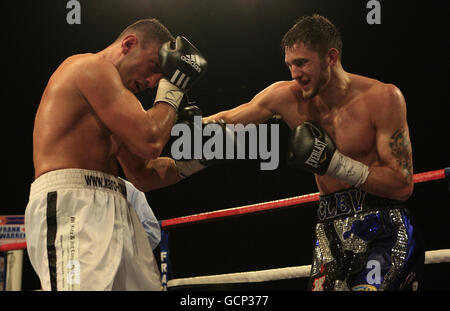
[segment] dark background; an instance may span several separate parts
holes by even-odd
[[[2,156],[4,183],[2,187],[3,203],[0,214],[23,214],[28,200],[29,186],[33,180],[32,137],[34,118],[42,93],[51,74],[64,59],[73,54],[99,51],[108,46],[126,26],[141,18],[156,17],[176,35],[184,35],[192,41],[209,61],[208,72],[189,95],[207,115],[247,102],[261,90],[276,81],[290,79],[279,45],[283,35],[301,15],[316,13],[326,16],[341,30],[343,38],[343,65],[345,70],[397,85],[402,91],[407,103],[410,132],[414,156],[415,173],[449,167],[447,110],[449,102],[448,11],[442,1],[411,2],[407,1],[381,1],[381,25],[367,25],[367,1],[300,0],[219,0],[215,1],[145,0],[81,0],[81,25],[67,25],[66,0],[2,1],[2,24],[3,120],[0,124],[3,134]],[[171,248],[175,277],[182,277],[310,264],[314,213],[314,204],[265,214],[179,228],[171,231]],[[147,193],[148,200],[159,220],[317,192],[312,174],[289,170],[283,161],[290,129],[280,122],[280,167],[274,171],[260,171],[257,163],[240,163],[211,168],[173,186]],[[450,210],[448,184],[442,181],[417,186],[408,204],[416,221],[424,234],[427,250],[450,248],[448,225]],[[448,264],[427,265],[423,289],[450,289]],[[39,287],[27,262],[23,288],[32,289]],[[304,289],[304,283],[285,285],[277,285],[276,289]],[[145,106],[151,105],[151,94],[139,96]]]

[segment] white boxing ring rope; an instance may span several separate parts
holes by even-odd
[[[215,220],[220,220],[229,217],[263,212],[289,206],[300,205],[318,201],[319,197],[319,193],[313,193],[290,198],[226,209],[187,216],[161,221],[161,225],[163,238],[161,245],[161,272],[164,289],[186,286],[241,283],[253,283],[309,277],[311,265],[307,265],[272,269],[233,273],[181,278],[168,280],[169,273],[168,256],[169,247],[167,231],[172,228],[183,225],[194,224]],[[437,180],[450,179],[450,168],[437,170],[423,173],[414,174],[414,184]],[[450,263],[450,249],[426,251],[425,255],[425,264]]]
[[[197,285],[220,284],[245,283],[267,282],[268,281],[285,280],[289,279],[309,277],[311,265],[302,265],[304,266],[299,266],[271,269],[254,271],[234,273],[220,274],[214,275],[193,277],[174,279],[168,281],[167,286],[169,287],[192,286]],[[450,261],[450,248],[441,250],[427,251],[425,255],[425,264],[445,263]]]
[[[295,197],[250,205],[170,219],[161,221],[162,237],[160,250],[161,254],[161,277],[164,289],[171,287],[218,284],[264,282],[278,280],[283,280],[308,277],[311,269],[310,265],[297,266],[263,270],[202,276],[174,279],[168,280],[169,272],[168,258],[169,244],[167,231],[171,229],[182,225],[202,223],[208,221],[224,219],[229,217],[264,212],[277,209],[284,207],[295,206],[318,201],[319,197],[319,193],[312,193]],[[26,242],[20,242],[0,245],[0,252],[7,253],[7,256],[14,257],[14,266],[8,270],[6,282],[6,290],[21,290],[23,251],[26,247]],[[421,183],[436,180],[450,179],[450,168],[437,170],[414,175],[414,183]],[[431,250],[425,253],[425,264],[450,263],[450,249]]]

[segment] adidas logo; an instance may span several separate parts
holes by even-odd
[[[177,69],[170,79],[170,82],[175,85],[182,89],[185,89],[190,79],[191,78],[184,73]],[[194,54],[190,54],[192,55],[183,55],[180,57],[182,61],[186,62],[188,64],[192,67],[198,72],[200,73],[203,69],[198,65],[200,62],[199,56]]]
[[[199,61],[199,56],[195,54],[190,54],[192,55],[183,55],[181,56],[181,60],[187,63],[191,66],[198,72],[200,73],[202,70],[198,64],[199,64],[200,60]]]
[[[185,89],[190,79],[190,77],[186,75],[187,74],[181,72],[177,69],[170,79],[170,82],[175,85],[182,89]]]

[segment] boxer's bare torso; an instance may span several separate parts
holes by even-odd
[[[33,156],[36,178],[49,171],[67,168],[77,168],[101,171],[114,175],[118,174],[117,156],[121,153],[134,154],[143,159],[155,158],[169,136],[171,127],[176,117],[174,110],[165,104],[158,104],[146,112],[134,93],[157,86],[162,74],[159,66],[158,45],[151,45],[144,49],[139,47],[135,36],[127,36],[123,44],[116,43],[95,54],[82,54],[69,57],[58,67],[50,78],[42,96],[35,120],[33,136]]]
[[[316,121],[333,139],[337,148],[341,153],[370,167],[371,171],[368,177],[375,182],[368,182],[365,189],[375,194],[396,199],[405,199],[412,190],[412,158],[408,127],[406,119],[406,106],[403,96],[398,88],[391,84],[385,84],[377,80],[345,72],[340,66],[332,75],[331,82],[319,84],[321,70],[318,55],[303,47],[286,51],[286,64],[293,67],[298,61],[298,74],[291,69],[294,80],[274,83],[259,93],[249,102],[230,110],[218,113],[205,119],[222,119],[228,123],[260,123],[277,114],[284,120],[291,129],[307,120]],[[328,194],[351,187],[345,182],[329,176],[315,175],[317,185],[321,194]],[[318,92],[311,95],[315,86]]]
[[[291,129],[307,120],[311,120],[320,124],[333,139],[338,150],[342,153],[369,166],[381,165],[383,161],[378,154],[391,154],[393,145],[403,143],[407,130],[407,125],[392,130],[391,136],[378,132],[374,120],[381,117],[376,114],[384,113],[390,108],[381,106],[380,101],[389,101],[389,96],[395,96],[398,91],[393,85],[387,85],[372,79],[350,74],[351,87],[330,107],[318,97],[307,100],[301,98],[297,82],[293,81],[282,82],[275,86],[274,94],[281,100],[277,103],[272,101],[268,108],[280,115]],[[325,175],[323,176],[316,175],[317,184],[320,192],[325,194],[334,192],[350,187],[345,182]],[[394,135],[397,130],[398,135],[402,136],[401,141],[396,141]],[[409,170],[410,166],[403,169]]]
[[[159,60],[159,51],[161,44],[156,41],[143,45],[136,34],[127,34],[98,53],[74,55],[64,60],[51,76],[42,96],[35,119],[33,135],[33,159],[35,171],[35,178],[53,170],[73,168],[93,170],[119,176],[119,163],[127,178],[141,191],[167,186],[181,180],[173,159],[158,156],[170,136],[171,129],[176,119],[176,110],[162,99],[157,101],[152,108],[145,110],[134,94],[158,86],[162,73]]]
[[[36,116],[33,136],[34,154],[35,178],[49,171],[66,168],[80,168],[100,171],[111,174],[117,174],[117,164],[116,157],[119,147],[115,141],[112,134],[99,118],[78,87],[77,81],[82,75],[81,69],[88,58],[99,57],[91,54],[73,56],[64,61],[51,77],[43,94]]]

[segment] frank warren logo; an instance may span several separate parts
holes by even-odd
[[[171,131],[171,136],[176,138],[171,145],[171,156],[176,160],[186,160],[197,159],[216,160],[253,159],[261,161],[260,166],[260,170],[273,170],[277,168],[279,164],[279,124],[270,124],[270,129],[268,124],[249,124],[245,126],[241,124],[226,124],[221,125],[216,123],[202,124],[202,117],[196,115],[192,126],[185,124],[175,124]]]

